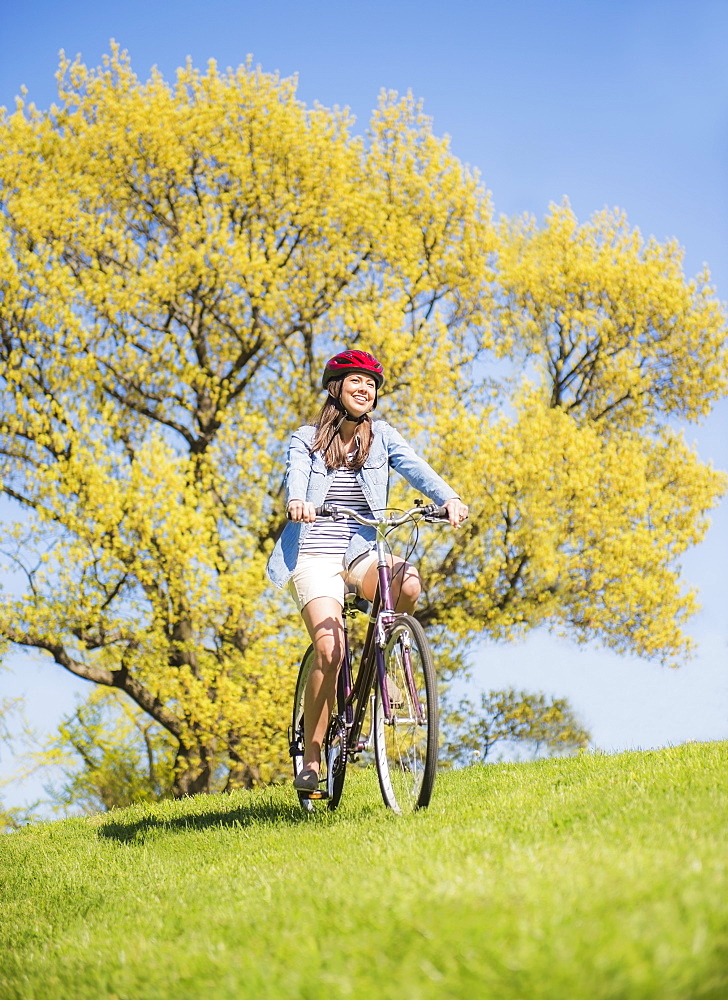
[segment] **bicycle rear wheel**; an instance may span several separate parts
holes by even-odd
[[[305,690],[313,663],[314,648],[311,644],[304,654],[299,671],[295,691],[290,739],[290,753],[292,761],[294,778],[299,774],[303,766],[304,740],[304,730],[303,726]],[[314,803],[308,796],[298,793],[299,802],[305,811],[312,812],[314,808]]]
[[[399,614],[389,634],[384,652],[389,704],[387,712],[382,701],[382,693],[378,684],[374,712],[374,737],[376,762],[382,796],[386,804],[396,813],[407,813],[429,805],[436,774],[438,746],[438,719],[437,686],[431,651],[422,626],[409,615]]]
[[[314,796],[309,793],[298,792],[299,803],[306,812],[314,811],[316,801],[325,799],[329,808],[334,809],[339,803],[343,788],[347,759],[346,728],[339,716],[335,713],[329,724],[322,754],[319,787],[320,793]],[[305,744],[304,739],[304,706],[305,692],[314,659],[314,646],[310,645],[303,657],[299,671],[295,692],[290,740],[290,752],[292,760],[294,777],[303,769]]]

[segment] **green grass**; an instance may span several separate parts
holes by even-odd
[[[0,838],[0,996],[2,1000],[248,998],[325,998],[550,1000],[636,998],[726,1000],[728,990],[728,743],[692,744],[662,751],[471,768],[439,776],[430,810],[402,820],[382,806],[373,774],[350,774],[339,812],[305,817],[287,787],[140,807],[98,817],[37,825]]]

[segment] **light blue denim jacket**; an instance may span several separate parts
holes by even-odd
[[[439,505],[458,495],[412,448],[397,431],[383,420],[372,422],[372,441],[369,455],[363,467],[356,475],[369,506],[375,512],[383,510],[387,505],[390,466],[402,475],[412,487]],[[308,424],[298,429],[292,436],[288,452],[285,477],[286,505],[292,500],[305,500],[319,506],[324,502],[336,471],[328,469],[319,451],[311,455],[310,448],[316,428]],[[296,565],[301,545],[311,525],[307,523],[288,521],[268,561],[267,572],[269,579],[278,587],[285,587]],[[353,561],[373,547],[375,536],[374,528],[362,527],[353,537],[344,556],[345,565],[349,566]]]

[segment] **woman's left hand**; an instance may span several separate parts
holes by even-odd
[[[448,511],[449,521],[452,527],[457,528],[468,516],[468,508],[458,497],[449,499],[444,505],[445,509]]]

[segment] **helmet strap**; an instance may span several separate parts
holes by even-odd
[[[364,414],[358,418],[351,416],[340,401],[329,392],[329,397],[333,402],[336,408],[341,414],[334,427],[331,435],[326,445],[322,450],[322,455],[325,456],[339,432],[344,422],[352,422],[358,425],[362,423],[368,419],[368,414]],[[356,437],[358,449],[358,433]]]

